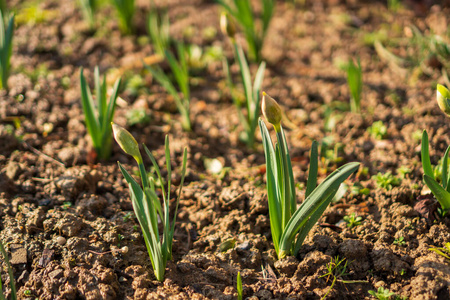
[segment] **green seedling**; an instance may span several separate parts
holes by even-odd
[[[347,74],[347,81],[351,97],[350,98],[350,107],[352,112],[356,113],[360,113],[361,105],[361,98],[363,83],[362,74],[362,70],[359,58],[356,65],[351,57],[347,64],[344,63],[341,67]]]
[[[251,79],[250,69],[241,46],[234,42],[235,50],[235,55],[240,67],[240,74],[244,89],[244,98],[242,101],[238,94],[237,96],[235,85],[233,84],[227,60],[225,58],[223,65],[227,80],[227,83],[235,106],[236,106],[240,122],[244,128],[244,132],[241,136],[241,140],[245,142],[250,149],[254,146],[255,138],[255,132],[258,124],[260,101],[260,92],[262,83],[264,78],[265,62],[260,64],[255,76],[253,85]]]
[[[132,23],[135,12],[135,0],[112,0],[112,4],[113,4],[117,12],[119,19],[119,23],[121,31],[126,34],[130,34],[133,30],[133,28]]]
[[[252,10],[252,5],[250,0],[232,0],[232,6],[226,0],[214,0],[223,7],[226,12],[222,17],[221,21],[222,29],[230,38],[234,39],[235,28],[231,23],[228,16],[232,16],[235,22],[237,22],[243,32],[247,42],[249,51],[249,56],[252,61],[259,62],[262,60],[261,52],[267,32],[275,7],[275,0],[261,0],[262,6],[261,19],[257,20],[255,15]]]
[[[397,169],[397,173],[398,175],[401,179],[405,179],[407,176],[408,173],[409,175],[412,171],[412,169],[406,166],[403,165],[401,166]]]
[[[126,115],[127,123],[130,127],[131,126],[139,124],[148,124],[150,121],[150,116],[146,113],[145,109],[138,108],[134,108],[127,111],[125,117]]]
[[[393,189],[392,188],[401,184],[401,179],[397,177],[395,177],[391,172],[390,172],[383,173],[379,173],[376,175],[372,176],[372,178],[375,182],[377,186],[377,187],[382,188],[388,191]]]
[[[343,220],[347,225],[348,228],[352,228],[357,226],[360,225],[361,225],[361,221],[364,219],[360,216],[356,216],[356,215],[357,214],[353,213],[348,216],[344,216]]]
[[[300,248],[308,233],[321,216],[337,192],[342,182],[358,169],[360,164],[356,162],[349,163],[339,168],[327,177],[322,183],[317,186],[318,162],[318,152],[317,141],[312,143],[309,173],[305,194],[305,199],[298,209],[291,161],[285,135],[281,123],[281,109],[274,99],[263,92],[262,110],[266,120],[274,126],[278,142],[274,146],[265,123],[260,118],[259,122],[265,154],[267,190],[269,206],[270,222],[273,242],[278,258],[282,259],[288,255],[297,255]]]
[[[237,279],[237,286],[238,300],[242,300],[243,298],[243,291],[242,280],[240,272],[238,272]]]
[[[169,49],[170,41],[170,34],[169,30],[170,26],[169,18],[167,12],[163,12],[159,13],[155,8],[152,8],[149,13],[147,21],[147,27],[148,33],[153,44],[155,51],[160,55],[164,57],[165,55],[165,51]]]
[[[380,140],[381,140],[387,137],[387,128],[383,121],[380,120],[375,122],[368,128],[367,127],[367,132],[374,138]]]
[[[429,248],[428,250],[432,251],[445,258],[450,262],[450,242],[448,242],[444,244],[444,247],[436,248]]]
[[[379,300],[397,300],[408,299],[405,297],[401,297],[392,292],[389,291],[389,289],[386,289],[380,286],[378,289],[378,291],[370,290],[367,292],[374,297]]]
[[[406,246],[406,241],[405,241],[403,236],[400,237],[395,239],[393,243],[394,244],[400,246]]]
[[[6,264],[10,280],[11,298],[12,300],[16,300],[17,296],[16,289],[14,281],[14,276],[9,260],[8,254],[5,249],[2,243],[0,241],[0,252],[3,257],[4,261]],[[1,277],[0,278],[0,300],[6,300],[6,298],[3,293],[3,289]]]
[[[187,148],[184,148],[179,192],[176,196],[176,205],[172,222],[170,222],[169,211],[169,202],[171,198],[171,182],[172,174],[169,139],[166,135],[165,144],[165,152],[167,179],[167,190],[158,165],[155,158],[144,144],[144,149],[150,159],[157,174],[158,179],[161,188],[162,202],[158,199],[154,178],[148,178],[139,147],[138,143],[130,133],[120,126],[112,124],[114,136],[116,141],[125,153],[132,156],[138,164],[142,187],[138,184],[122,165],[118,162],[119,167],[129,186],[130,195],[134,211],[142,230],[146,246],[154,271],[157,280],[162,282],[164,278],[166,263],[172,256],[172,246],[176,219],[181,192],[185,177],[187,160]],[[161,239],[158,226],[158,222],[162,223],[162,234]]]
[[[181,97],[170,79],[159,66],[153,66],[145,65],[146,69],[149,70],[152,75],[166,90],[174,99],[176,105],[181,115],[181,123],[184,130],[189,132],[191,129],[191,121],[189,116],[190,112],[190,94],[189,75],[189,71],[185,55],[185,46],[181,43],[177,43],[177,48],[178,62],[174,55],[168,50],[165,51],[165,57],[172,71],[175,80],[181,93]]]
[[[429,148],[428,135],[425,129],[422,136],[421,156],[423,169],[424,172],[423,179],[425,183],[431,191],[437,200],[440,204],[440,215],[443,216],[450,210],[450,176],[448,168],[448,157],[450,149],[450,145],[447,149],[444,155],[442,173],[442,179],[441,184],[438,183],[433,171],[430,158],[429,152]]]
[[[347,275],[346,271],[348,260],[347,262],[345,258],[341,260],[340,261],[339,256],[336,256],[333,260],[333,257],[330,262],[326,265],[327,271],[327,273],[321,276],[320,277],[320,278],[327,277],[327,283],[330,278],[333,278],[331,285],[326,294],[321,298],[322,300],[326,298],[326,296],[330,293],[334,286],[337,280],[343,278],[341,277]]]
[[[114,115],[121,79],[117,79],[110,97],[109,103],[107,103],[106,76],[105,75],[102,82],[100,82],[99,70],[96,66],[94,75],[95,87],[96,105],[95,103],[89,87],[83,74],[83,67],[80,71],[80,82],[82,106],[85,117],[86,126],[93,143],[93,146],[99,158],[103,160],[109,159],[111,152],[112,143],[111,124]]]
[[[398,11],[402,6],[401,1],[402,0],[387,0],[387,5],[388,9],[394,12]]]
[[[12,43],[14,32],[14,14],[10,15],[7,19],[6,25],[4,19],[5,18],[4,13],[1,9],[0,12],[0,89],[8,89],[7,83],[10,71],[10,60],[12,53]]]
[[[94,15],[97,9],[97,4],[98,6],[97,0],[78,0],[83,15],[88,24],[91,29],[94,28],[95,22]]]

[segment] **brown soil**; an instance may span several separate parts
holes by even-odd
[[[114,121],[127,128],[139,141],[155,151],[158,161],[164,162],[164,134],[170,134],[175,166],[180,166],[180,155],[184,146],[189,146],[188,174],[180,204],[173,248],[174,258],[168,263],[165,282],[156,282],[137,221],[133,215],[126,184],[115,162],[120,161],[130,170],[137,170],[132,160],[115,145],[110,161],[93,164],[90,158],[90,139],[85,129],[79,90],[79,69],[82,65],[90,81],[96,64],[103,70],[122,67],[152,54],[152,46],[146,41],[145,16],[149,8],[148,1],[137,1],[136,33],[127,37],[120,34],[112,8],[104,5],[98,14],[99,28],[95,34],[87,29],[75,1],[46,0],[37,6],[51,16],[35,23],[20,23],[15,34],[9,92],[0,92],[0,238],[10,253],[20,299],[236,299],[236,273],[242,273],[245,297],[252,299],[319,299],[329,291],[332,279],[325,276],[327,264],[336,256],[348,262],[347,271],[329,292],[327,299],[370,299],[369,291],[384,287],[400,296],[412,299],[450,299],[450,262],[427,249],[450,242],[450,218],[433,221],[422,217],[414,208],[423,187],[418,133],[427,128],[430,138],[432,163],[436,164],[450,142],[450,122],[440,111],[434,100],[434,83],[446,83],[441,70],[424,58],[427,72],[420,73],[414,66],[398,66],[380,58],[374,47],[363,42],[368,33],[384,32],[389,50],[401,57],[420,55],[407,39],[412,24],[425,33],[446,34],[449,9],[429,1],[413,1],[397,12],[389,11],[383,2],[339,1],[306,1],[305,5],[279,1],[263,51],[267,64],[263,89],[281,103],[289,119],[287,132],[296,182],[305,182],[311,141],[331,138],[342,146],[337,159],[323,160],[321,178],[345,161],[361,161],[369,173],[361,171],[347,182],[351,186],[357,181],[370,190],[368,195],[345,194],[343,198],[332,204],[307,238],[298,256],[277,261],[271,240],[267,201],[265,193],[264,156],[259,134],[256,150],[247,149],[239,140],[240,125],[224,82],[221,61],[214,61],[197,73],[192,93],[193,132],[182,132],[173,101],[156,82],[144,73],[144,88],[137,95],[125,89]],[[219,8],[212,1],[202,0],[154,1],[168,7],[172,36],[203,47],[220,46],[231,62],[231,46],[218,29]],[[363,68],[364,86],[361,115],[344,112],[334,115],[337,123],[328,131],[324,122],[326,110],[337,102],[348,103],[349,95],[344,72],[336,67],[335,60],[359,56]],[[395,174],[400,166],[412,170],[398,186],[389,191],[376,185],[371,176],[389,171]],[[151,116],[151,123],[127,126],[126,112],[132,108],[145,109]],[[387,125],[387,138],[378,141],[366,129],[377,119]],[[211,175],[203,164],[206,158],[217,158],[227,169],[220,175]],[[361,225],[348,229],[342,219],[353,212],[363,217]],[[7,2],[17,13],[36,2],[12,0]],[[217,250],[220,244],[231,237],[236,239],[235,247],[224,252]],[[219,33],[208,39],[203,32],[213,28]],[[4,264],[1,275],[5,286],[9,281]],[[116,250],[124,246],[130,248],[126,254]],[[405,240],[403,245],[394,243],[400,236]],[[141,69],[134,69],[130,74],[140,74]],[[304,198],[299,188],[299,204]]]

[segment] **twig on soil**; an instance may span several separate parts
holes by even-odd
[[[64,168],[64,169],[66,168],[65,164],[55,159],[44,153],[29,145],[27,142],[23,141],[22,142],[25,146],[25,147],[29,149],[34,153],[38,155],[43,156],[43,158],[50,162],[56,163],[58,165]]]

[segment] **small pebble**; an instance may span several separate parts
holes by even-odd
[[[61,236],[59,236],[56,240],[57,243],[62,246],[66,244],[66,238],[65,238]]]
[[[120,250],[122,254],[124,254],[128,253],[129,249],[128,246],[125,246],[120,249]]]

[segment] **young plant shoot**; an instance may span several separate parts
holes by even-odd
[[[359,163],[355,162],[349,163],[339,168],[327,177],[322,183],[317,186],[318,162],[318,151],[317,142],[313,142],[311,150],[311,156],[309,172],[306,188],[305,199],[297,209],[297,204],[292,167],[285,135],[281,123],[282,116],[280,107],[274,99],[263,92],[262,111],[267,121],[273,125],[277,138],[277,144],[273,145],[269,132],[263,120],[259,120],[266,161],[266,169],[267,189],[272,237],[278,258],[282,259],[288,255],[297,255],[300,248],[308,233],[321,216],[332,200],[339,188],[340,184],[359,168]]]
[[[82,12],[85,19],[89,25],[90,28],[93,29],[95,24],[94,15],[97,9],[97,0],[79,0],[79,4]]]
[[[14,17],[13,13],[8,19],[7,23],[5,25],[4,12],[0,9],[0,89],[7,89],[7,83],[9,75],[10,69],[10,60],[12,52],[12,43],[14,32]]]
[[[6,264],[10,280],[11,298],[11,300],[16,300],[17,296],[16,289],[14,281],[14,275],[9,261],[8,254],[5,249],[2,243],[0,241],[0,252],[3,257],[4,261]],[[6,300],[6,298],[3,294],[3,289],[1,277],[0,278],[0,300]]]
[[[239,62],[241,79],[244,87],[244,101],[235,92],[235,85],[233,84],[228,64],[225,58],[224,61],[224,69],[226,76],[228,85],[232,98],[237,110],[240,121],[244,128],[244,131],[241,136],[241,140],[246,143],[249,148],[253,147],[255,140],[255,133],[259,116],[260,96],[260,91],[264,76],[265,66],[265,62],[261,62],[255,76],[253,84],[252,85],[250,70],[242,47],[238,44],[234,42],[236,60]],[[246,111],[244,115],[243,110],[244,106]]]
[[[109,159],[111,152],[112,140],[111,123],[114,116],[116,102],[121,81],[120,77],[116,81],[108,104],[107,99],[106,77],[105,75],[102,82],[100,82],[99,70],[96,66],[94,75],[96,99],[97,103],[96,105],[94,101],[89,87],[83,74],[83,69],[80,70],[80,82],[82,106],[85,117],[86,126],[93,143],[93,146],[100,160],[105,160]]]
[[[156,185],[153,179],[148,177],[139,148],[138,144],[132,135],[125,129],[115,124],[112,125],[115,139],[124,152],[133,157],[138,165],[142,187],[138,184],[122,165],[118,162],[119,167],[129,186],[130,195],[134,211],[142,230],[146,246],[154,271],[157,281],[164,281],[165,268],[167,262],[172,256],[172,245],[178,206],[184,181],[186,171],[187,155],[187,148],[184,149],[179,193],[176,196],[176,205],[172,223],[169,216],[169,206],[171,186],[171,162],[169,143],[169,139],[166,135],[165,144],[165,154],[167,173],[167,179],[165,180],[161,177],[161,172],[154,157],[145,145],[143,145],[146,153],[150,159],[156,172],[161,189],[162,199],[162,206],[156,192]],[[158,227],[158,219],[161,221],[163,230],[161,238]],[[167,181],[167,190],[164,186]]]
[[[425,183],[431,191],[440,204],[440,215],[443,216],[450,211],[450,170],[448,170],[448,157],[450,149],[450,145],[447,149],[443,157],[442,174],[442,181],[440,185],[434,175],[429,153],[429,141],[427,132],[425,129],[422,135],[421,156],[424,174],[423,178]],[[440,108],[446,115],[450,116],[450,91],[445,87],[439,84],[437,86],[437,101]]]
[[[133,31],[133,27],[132,23],[135,12],[135,0],[112,0],[112,3],[116,9],[119,18],[119,22],[120,28],[124,34],[129,34]]]
[[[169,18],[167,12],[161,12],[160,14],[156,8],[152,8],[149,13],[147,21],[147,29],[154,48],[157,54],[161,55],[163,57],[165,56],[165,52],[169,47],[170,42],[170,38],[169,25],[170,27]]]
[[[180,90],[182,97],[178,92],[168,75],[167,76],[161,68],[162,67],[145,65],[145,66],[156,80],[160,83],[173,98],[178,109],[181,115],[181,120],[182,128],[186,131],[191,131],[190,110],[190,97],[189,74],[189,69],[186,60],[185,46],[181,43],[177,43],[177,50],[178,62],[175,57],[170,51],[166,50],[164,53]]]
[[[341,67],[347,74],[347,81],[350,93],[350,107],[352,112],[356,113],[360,113],[361,101],[361,96],[363,84],[361,64],[359,58],[357,65],[354,63],[353,59],[350,58],[348,62]]]
[[[248,54],[252,61],[259,62],[262,60],[261,51],[263,46],[263,42],[265,38],[275,7],[275,0],[261,0],[262,4],[261,20],[257,20],[252,10],[251,0],[232,0],[233,5],[229,5],[226,0],[216,0],[217,3],[222,6],[227,13],[237,22],[243,31],[244,34],[247,41],[249,52]],[[257,24],[259,22],[262,24]]]

